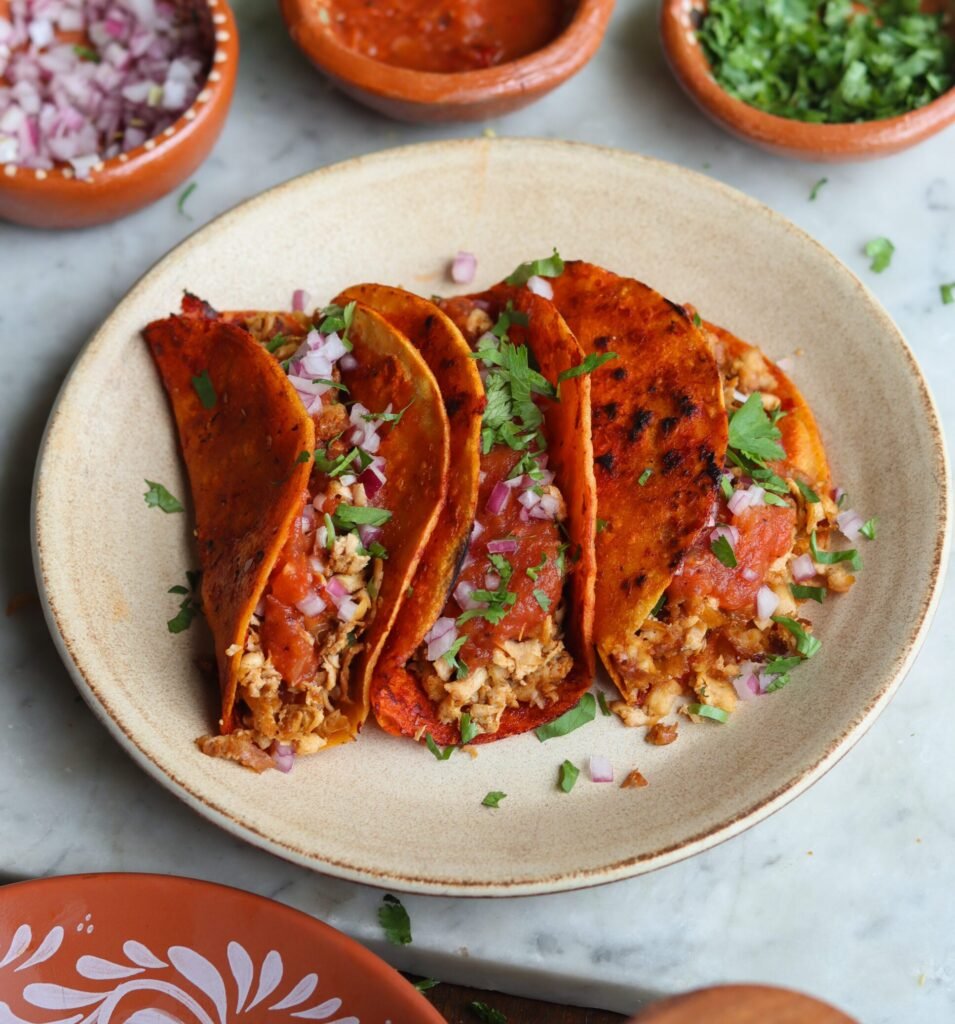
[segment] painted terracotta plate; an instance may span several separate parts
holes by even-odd
[[[337,876],[416,892],[485,895],[542,893],[624,878],[689,856],[752,825],[804,790],[853,745],[887,702],[915,656],[935,606],[946,548],[947,470],[936,412],[911,353],[890,318],[855,277],[818,244],[771,210],[703,176],[633,155],[563,143],[475,139],[402,149],[328,168],[276,188],[221,217],[161,261],[125,298],[79,357],[51,418],[35,482],[36,567],[51,627],[80,690],[135,760],[208,818],[279,855]],[[730,725],[684,728],[677,744],[658,749],[608,717],[547,745],[528,734],[440,763],[425,749],[367,726],[360,741],[299,762],[291,775],[257,775],[201,756],[192,742],[216,720],[215,701],[193,664],[210,643],[199,627],[173,637],[165,627],[179,600],[167,591],[196,565],[188,516],[166,516],[143,503],[144,479],[163,481],[177,496],[188,493],[169,409],[139,332],[144,323],[173,309],[186,287],[221,308],[287,307],[297,286],[321,301],[356,281],[402,284],[423,294],[448,290],[447,261],[460,248],[479,255],[478,285],[493,282],[526,258],[549,253],[552,247],[646,281],[676,301],[692,300],[706,316],[779,357],[800,351],[793,374],[819,418],[837,479],[850,493],[854,507],[879,516],[880,540],[866,547],[866,568],[851,594],[822,608],[818,617],[823,649],[784,691],[741,708]],[[580,781],[569,796],[556,789],[558,765],[567,758],[582,766],[595,751],[611,757],[620,778],[638,767],[651,785],[638,791]],[[480,805],[489,789],[509,794],[496,811]]]
[[[0,1019],[7,1024],[47,1024],[86,1021],[122,1021],[126,1024],[219,1024],[268,1020],[272,1024],[322,1020],[332,1024],[442,1024],[443,1018],[399,973],[354,941],[309,916],[272,901],[238,890],[195,880],[156,875],[100,874],[54,878],[11,885],[0,889]]]

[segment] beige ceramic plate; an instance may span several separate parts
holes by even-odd
[[[51,626],[78,687],[136,760],[201,813],[245,838],[293,860],[341,877],[417,892],[480,895],[542,893],[619,879],[679,860],[744,830],[802,792],[857,740],[887,702],[917,652],[935,604],[946,545],[946,465],[937,417],[912,355],[887,315],[852,274],[809,237],[760,204],[692,172],[630,155],[563,143],[479,140],[412,147],[351,162],[303,177],[247,203],[205,228],[158,264],[125,298],[79,358],[51,417],[36,480],[35,560]],[[565,257],[582,257],[646,281],[779,357],[802,348],[794,374],[820,419],[837,479],[849,490],[855,508],[880,516],[880,540],[865,547],[866,567],[858,587],[819,614],[823,650],[782,693],[742,707],[729,726],[686,727],[671,747],[654,748],[610,718],[543,745],[530,734],[439,763],[425,749],[368,727],[359,742],[300,762],[292,774],[259,776],[200,756],[192,740],[211,726],[216,710],[191,660],[210,643],[199,627],[174,637],[165,628],[178,600],[166,591],[196,564],[187,516],[167,516],[143,504],[144,478],[162,481],[180,496],[188,493],[166,400],[138,332],[144,323],[175,308],[185,287],[223,308],[286,307],[296,286],[323,300],[349,284],[368,280],[402,284],[425,294],[447,289],[448,257],[461,247],[480,255],[479,284],[487,284],[556,244]],[[637,766],[651,782],[643,791],[589,783],[585,770],[570,796],[555,789],[558,766],[566,757],[583,766],[592,751],[611,756],[619,777]],[[509,794],[498,811],[479,805],[489,789]],[[905,433],[886,430],[888,410]]]

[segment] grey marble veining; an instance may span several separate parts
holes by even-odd
[[[583,1004],[631,1010],[645,997],[724,980],[764,981],[795,986],[831,1000],[870,1024],[955,1020],[955,819],[950,798],[955,779],[950,702],[951,652],[955,644],[955,588],[949,586],[922,654],[897,698],[853,753],[808,793],[755,829],[695,859],[629,882],[565,895],[497,901],[405,897],[415,930],[412,948],[384,947],[375,919],[380,892],[310,874],[252,848],[207,824],[133,766],[86,709],[58,660],[36,605],[1,619],[0,880],[91,870],[136,870],[180,873],[233,884],[297,906],[360,938],[397,965],[431,975]],[[33,588],[28,539],[29,492],[35,454],[50,405],[80,345],[143,271],[192,230],[253,193],[311,168],[392,145],[479,132],[484,128],[400,127],[342,98],[300,58],[283,32],[273,3],[238,0],[244,50],[237,96],[224,136],[202,170],[182,217],[173,196],[118,224],[79,233],[41,233],[0,225],[0,583],[4,600]],[[500,134],[563,137],[632,149],[704,171],[765,201],[811,232],[862,275],[901,324],[933,387],[951,441],[955,427],[955,307],[940,304],[939,283],[955,280],[955,128],[908,153],[876,163],[831,167],[795,163],[757,152],[713,128],[684,98],[664,66],[656,36],[656,6],[648,0],[621,0],[602,52],[580,76],[533,108],[489,125]],[[883,234],[898,247],[891,269],[878,277],[867,271],[862,245]],[[815,202],[807,201],[811,187],[823,175],[830,179]]]

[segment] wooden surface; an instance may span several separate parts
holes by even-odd
[[[638,1015],[632,1024],[783,1024],[857,1024],[854,1020],[836,1009],[815,999],[787,990],[762,986],[726,985],[685,994],[656,1003]],[[481,1018],[471,1007],[472,1002],[479,1001],[504,1015],[509,1024],[623,1024],[625,1017],[608,1011],[571,1007],[447,984],[441,984],[424,993],[450,1024],[480,1024]]]
[[[481,1018],[469,1007],[472,1002],[479,1001],[504,1014],[509,1024],[621,1024],[627,1018],[608,1011],[570,1007],[443,983],[424,993],[450,1024],[481,1024]]]

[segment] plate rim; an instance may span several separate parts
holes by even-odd
[[[38,450],[31,493],[31,545],[33,564],[44,615],[58,654],[87,705],[138,766],[196,812],[233,835],[299,866],[344,880],[412,894],[473,897],[515,897],[563,892],[607,884],[666,867],[720,844],[751,828],[797,798],[831,769],[861,739],[894,696],[914,662],[929,631],[941,597],[951,545],[953,510],[950,460],[938,408],[916,358],[903,333],[875,295],[847,265],[809,233],[766,204],[718,180],[681,165],[621,149],[568,140],[510,137],[440,140],[384,149],[324,166],[284,181],[236,204],[196,230],[154,262],[117,303],[78,352],[51,407]],[[109,712],[109,701],[85,675],[60,624],[43,567],[41,510],[43,469],[52,432],[75,374],[93,354],[123,306],[135,298],[168,263],[202,244],[207,233],[222,230],[247,211],[285,191],[306,188],[327,175],[348,174],[358,167],[404,160],[411,153],[429,152],[437,157],[450,150],[532,149],[589,151],[606,159],[645,165],[688,180],[693,186],[711,189],[809,244],[836,274],[847,275],[897,345],[918,390],[929,433],[939,490],[931,574],[927,592],[922,595],[914,627],[886,672],[886,682],[817,760],[804,768],[770,794],[699,833],[665,847],[596,867],[511,882],[483,882],[429,878],[369,868],[317,857],[262,832],[194,792],[186,782],[158,765]]]

